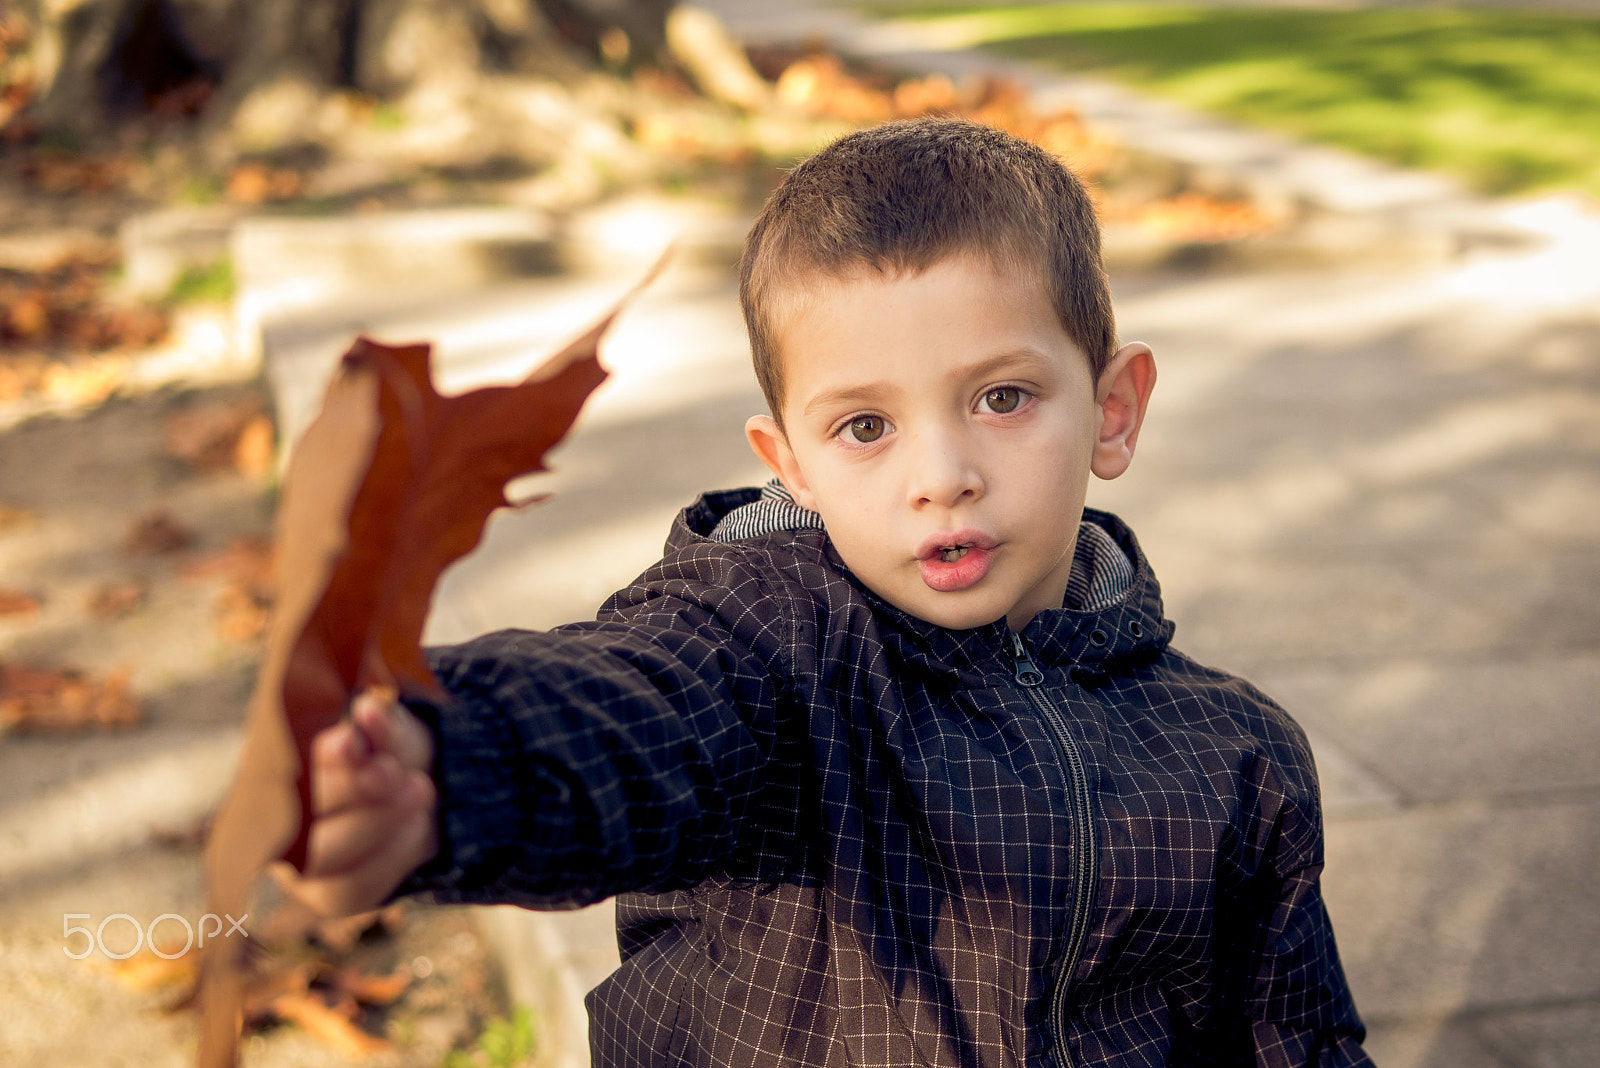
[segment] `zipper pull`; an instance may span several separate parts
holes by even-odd
[[[1013,632],[1011,636],[1012,640],[1012,654],[1015,678],[1019,685],[1029,688],[1039,686],[1044,680],[1044,673],[1035,663],[1021,634]]]

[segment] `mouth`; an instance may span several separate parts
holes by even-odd
[[[975,528],[936,533],[925,540],[917,549],[916,558],[922,561],[933,561],[947,563],[958,562],[975,550],[982,552],[994,549],[997,544],[996,539]]]
[[[995,539],[976,529],[937,533],[921,545],[917,554],[922,579],[929,588],[939,592],[955,592],[972,587],[981,582],[989,570],[997,543]]]

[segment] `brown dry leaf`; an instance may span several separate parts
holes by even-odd
[[[15,397],[24,391],[43,391],[55,400],[95,404],[120,385],[127,372],[126,360],[85,355],[146,347],[166,336],[169,314],[161,307],[118,304],[112,300],[116,259],[114,248],[86,246],[41,269],[0,268],[0,350],[23,348],[58,357],[39,367],[12,366],[0,386],[0,395]]]
[[[18,298],[8,306],[4,326],[13,337],[22,340],[30,340],[42,335],[49,325],[48,307],[43,291],[35,290]]]
[[[261,402],[254,397],[235,400],[203,403],[172,414],[166,419],[163,431],[163,454],[181,461],[193,470],[202,471],[223,469],[233,465],[243,434],[261,415]]]
[[[47,670],[0,664],[0,731],[37,732],[73,731],[94,728],[124,728],[138,725],[143,719],[142,710],[130,692],[131,671],[120,669],[97,681],[71,669]]]
[[[120,156],[93,157],[54,149],[36,151],[22,165],[22,175],[36,188],[43,192],[58,195],[94,195],[106,193],[118,187],[130,170],[129,158]]]
[[[271,167],[258,162],[247,162],[236,168],[229,177],[225,193],[226,197],[235,203],[253,205],[291,199],[301,194],[305,184],[304,176],[293,170]]]
[[[41,395],[53,401],[80,407],[92,407],[105,401],[120,387],[126,376],[128,368],[125,360],[116,357],[102,356],[76,359],[67,362],[53,361],[45,369],[38,388]]]
[[[266,633],[271,611],[270,598],[264,597],[248,586],[230,583],[218,592],[214,615],[214,624],[217,634],[226,641],[238,645],[252,645]]]
[[[181,572],[185,578],[201,580],[220,577],[224,582],[218,592],[214,617],[217,631],[225,640],[239,644],[252,644],[265,633],[273,599],[273,553],[271,543],[261,538],[242,538],[233,542],[227,549],[188,564]]]
[[[120,960],[95,961],[95,966],[109,975],[126,988],[138,993],[148,993],[191,988],[198,977],[199,967],[199,953],[179,951],[183,949],[181,944],[159,946],[161,953],[148,946],[126,959]]]
[[[896,116],[895,103],[889,92],[874,87],[849,72],[838,57],[825,52],[800,58],[779,75],[775,93],[782,104],[812,114],[829,115],[856,123],[880,122]]]
[[[386,1041],[360,1028],[364,1006],[387,1007],[403,996],[413,980],[409,969],[403,966],[389,973],[371,973],[346,958],[358,937],[369,931],[390,932],[398,927],[403,906],[396,905],[342,922],[354,933],[341,948],[323,937],[324,921],[290,900],[252,926],[243,981],[242,1017],[252,1027],[292,1022],[345,1057],[357,1058],[391,1049]],[[125,960],[90,959],[90,965],[137,994],[164,995],[169,1010],[192,1006],[203,959],[191,936],[187,944],[177,937],[166,938],[160,946],[147,946]]]
[[[1137,217],[1141,225],[1169,239],[1193,242],[1219,242],[1236,240],[1269,232],[1275,227],[1274,222],[1252,203],[1237,199],[1220,199],[1196,192],[1189,192],[1148,205]]]
[[[347,966],[339,970],[336,986],[362,1005],[384,1006],[394,1003],[408,988],[413,978],[410,970],[403,967],[386,976],[366,974],[355,968]]]
[[[10,589],[0,588],[0,616],[31,616],[37,614],[41,606],[40,599],[35,595]]]
[[[266,477],[274,469],[276,458],[276,430],[271,418],[264,414],[259,414],[250,420],[239,433],[233,449],[233,464],[236,471],[250,478],[259,479]]]
[[[200,581],[216,578],[227,580],[247,579],[270,587],[272,566],[272,543],[267,538],[251,536],[236,539],[224,549],[200,556],[185,563],[180,569],[180,574],[187,579]]]
[[[45,361],[38,353],[12,355],[0,363],[0,402],[11,402],[37,390],[38,384],[42,379]]]
[[[316,994],[308,993],[283,993],[270,1002],[271,1012],[280,1019],[293,1022],[346,1057],[355,1059],[392,1051],[394,1046],[385,1039],[372,1035],[358,1027],[348,1014],[327,1006]]]
[[[355,694],[380,687],[414,696],[443,697],[421,653],[420,640],[434,585],[445,568],[475,546],[491,513],[508,503],[504,487],[515,477],[543,470],[543,454],[564,436],[587,397],[606,376],[596,357],[600,338],[620,310],[619,306],[517,386],[484,388],[446,399],[432,388],[428,345],[393,348],[358,338],[328,389],[321,413],[301,439],[286,476],[277,525],[278,575],[274,614],[251,703],[248,735],[233,785],[219,813],[206,858],[210,912],[244,913],[253,885],[268,863],[281,857],[297,867],[304,864],[310,784],[303,772],[313,737],[340,720]],[[235,1065],[243,996],[239,948],[225,940],[209,945],[202,992],[201,1061],[206,1068]]]
[[[151,828],[150,841],[153,845],[166,849],[188,852],[197,850],[203,847],[209,834],[212,822],[212,815],[208,814],[201,818],[181,825]]]
[[[0,503],[0,532],[12,530],[30,528],[36,525],[38,521],[38,517],[36,513],[26,508]]]
[[[245,977],[241,1007],[243,1020],[254,1023],[264,1023],[279,1018],[274,1005],[278,998],[288,995],[303,995],[309,991],[312,979],[319,967],[315,960],[292,961],[285,958],[262,958],[257,956]],[[201,980],[205,981],[207,962],[203,955],[201,962]]]
[[[188,548],[196,542],[196,536],[191,529],[181,524],[164,509],[157,509],[135,519],[130,525],[123,542],[126,551],[135,555],[165,555]]]
[[[147,601],[151,583],[141,576],[129,579],[102,583],[89,596],[86,607],[90,615],[100,620],[107,621],[123,618],[139,610]]]
[[[192,116],[199,114],[214,95],[216,84],[214,79],[205,75],[198,75],[162,92],[147,96],[145,100],[146,109],[156,115],[170,117]]]

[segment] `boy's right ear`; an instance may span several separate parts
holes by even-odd
[[[755,454],[774,475],[779,478],[797,503],[810,510],[816,510],[815,502],[784,432],[772,417],[767,415],[756,415],[747,420],[745,429],[747,438]]]

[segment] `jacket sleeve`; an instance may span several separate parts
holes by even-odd
[[[452,700],[417,710],[434,731],[440,853],[399,889],[400,894],[430,890],[437,901],[514,903],[528,907],[577,907],[626,890],[664,890],[693,885],[725,864],[760,801],[766,768],[777,744],[781,661],[793,613],[732,547],[706,545],[698,555],[666,560],[608,603],[597,622],[560,627],[549,632],[503,631],[430,653],[431,665]]]
[[[1245,984],[1255,1064],[1262,1068],[1340,1068],[1372,1065],[1361,1045],[1365,1034],[1341,965],[1332,926],[1321,895],[1320,878],[1323,867],[1323,838],[1320,794],[1308,744],[1297,727],[1293,731],[1295,758],[1284,758],[1278,768],[1286,774],[1276,818],[1271,820],[1249,910],[1254,935]]]
[[[1258,1068],[1350,1068],[1372,1064],[1361,1046],[1365,1034],[1342,970],[1331,926],[1319,890],[1320,860],[1278,879],[1258,936],[1251,982],[1255,1011],[1251,1015],[1251,1032]]]

